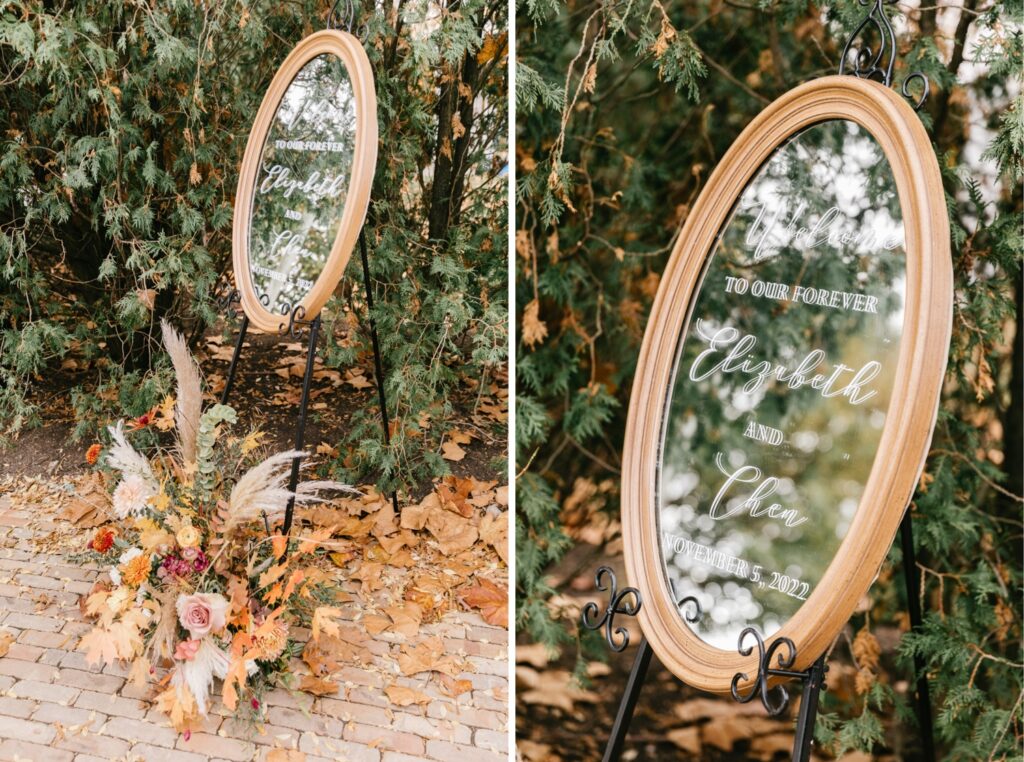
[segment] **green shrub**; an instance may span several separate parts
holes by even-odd
[[[69,363],[81,373],[74,397],[82,437],[124,410],[137,415],[169,386],[153,327],[166,315],[194,337],[218,318],[213,299],[230,283],[232,204],[245,140],[266,86],[291,47],[306,35],[324,27],[330,2],[299,0],[292,2],[90,1],[58,6],[36,0],[0,2],[0,362],[0,425],[9,437],[39,421],[34,382]],[[435,452],[457,389],[474,381],[486,384],[505,363],[507,349],[506,198],[505,194],[507,69],[505,4],[478,0],[442,7],[419,0],[378,15],[372,5],[361,7],[355,23],[375,71],[381,140],[367,233],[377,302],[376,315],[389,372],[388,388],[397,434],[391,452],[382,450],[376,408],[362,412],[341,448],[359,451],[359,472],[383,474],[387,483],[417,479],[446,468]],[[365,325],[361,286],[359,256],[354,256],[331,313],[352,302]],[[335,365],[367,358],[368,334],[360,330],[355,347],[340,351],[334,336],[327,358]],[[436,424],[424,437],[407,436],[428,409]]]
[[[645,321],[675,234],[712,170],[737,135],[767,103],[803,81],[837,72],[841,48],[867,9],[849,1],[826,10],[793,0],[573,5],[527,0],[518,4],[517,118],[517,466],[517,627],[552,647],[581,643],[579,665],[601,654],[602,641],[583,638],[576,621],[552,620],[547,573],[576,542],[565,501],[575,490],[608,483],[586,501],[618,519],[618,481],[627,403]],[[913,506],[928,620],[922,633],[902,636],[899,662],[858,699],[847,704],[825,694],[818,739],[834,749],[870,748],[880,742],[884,718],[906,704],[889,686],[912,675],[911,653],[923,655],[931,678],[939,735],[951,759],[1019,758],[1021,735],[1021,507],[1022,503],[1021,190],[1024,150],[1021,6],[998,2],[963,13],[930,5],[907,20],[897,63],[897,85],[913,69],[929,75],[933,93],[921,114],[944,169],[953,239],[956,303],[947,382],[930,458]],[[853,629],[906,623],[902,575],[888,567],[872,590],[871,610],[854,616]]]

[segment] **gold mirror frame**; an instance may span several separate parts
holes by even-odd
[[[290,318],[268,310],[260,301],[253,285],[250,267],[249,236],[255,186],[264,143],[285,92],[301,69],[318,55],[333,54],[341,60],[351,80],[356,107],[356,131],[351,174],[345,203],[336,237],[323,269],[309,291],[293,309],[301,307],[307,320],[316,316],[328,300],[343,275],[367,213],[376,162],[378,137],[377,112],[373,73],[366,52],[358,39],[349,33],[337,30],[324,30],[306,37],[290,53],[275,75],[263,99],[250,132],[239,175],[232,231],[234,278],[244,312],[254,327],[267,332],[278,331]]]
[[[874,462],[849,531],[809,598],[781,628],[766,639],[791,638],[798,653],[793,669],[804,670],[823,654],[841,630],[872,583],[890,547],[923,468],[935,422],[951,333],[953,289],[948,220],[939,168],[928,135],[914,111],[901,96],[881,84],[848,76],[827,76],[795,88],[769,105],[739,136],[714,171],[683,226],[660,283],[642,343],[629,407],[623,458],[622,509],[625,563],[630,584],[638,589],[644,602],[638,616],[641,629],[661,661],[680,679],[695,688],[728,695],[735,673],[749,676],[737,688],[748,690],[757,677],[757,650],[747,657],[708,645],[683,622],[670,591],[657,534],[656,489],[663,426],[677,344],[688,323],[703,267],[739,196],[770,155],[795,133],[824,120],[851,120],[867,130],[880,145],[892,169],[904,221],[906,261],[906,306],[893,392]]]

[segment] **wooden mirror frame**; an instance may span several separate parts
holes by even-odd
[[[234,277],[243,310],[254,327],[272,333],[288,322],[289,316],[270,311],[260,301],[253,285],[250,266],[249,235],[255,185],[264,144],[285,92],[301,69],[318,55],[333,54],[343,62],[351,81],[356,108],[356,129],[353,158],[346,199],[336,237],[323,269],[308,292],[293,309],[301,307],[307,320],[316,316],[330,297],[343,274],[365,219],[376,165],[378,136],[377,113],[373,72],[364,48],[356,37],[340,30],[323,30],[306,37],[292,50],[275,75],[263,99],[250,132],[239,175],[232,231]]]
[[[728,694],[735,673],[749,676],[737,687],[748,690],[757,676],[757,649],[748,657],[707,644],[685,624],[672,598],[657,534],[657,486],[663,431],[678,342],[689,327],[689,318],[706,260],[740,196],[770,155],[794,134],[823,120],[851,120],[867,130],[880,145],[893,171],[904,223],[906,262],[906,305],[893,391],[873,464],[850,529],[807,601],[766,642],[787,636],[798,650],[794,669],[803,670],[826,651],[871,585],[889,549],[921,473],[935,423],[951,333],[953,288],[948,219],[939,168],[928,135],[912,108],[900,95],[881,84],[847,75],[820,78],[793,89],[772,103],[743,131],[715,169],[684,224],[661,281],[643,339],[629,407],[623,458],[622,509],[625,563],[630,584],[638,588],[644,602],[638,616],[643,633],[664,665],[688,685],[713,693]]]

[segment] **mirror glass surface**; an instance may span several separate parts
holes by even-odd
[[[310,60],[289,84],[274,116],[262,148],[252,202],[248,243],[250,274],[255,291],[268,311],[287,314],[311,289],[327,262],[338,230],[348,191],[356,133],[356,105],[349,75],[340,57],[325,53]]]
[[[679,343],[663,419],[656,506],[662,562],[676,602],[693,595],[704,611],[697,623],[686,622],[706,643],[733,652],[743,627],[755,625],[766,638],[783,626],[814,590],[851,526],[878,448],[893,387],[905,307],[904,227],[894,177],[883,150],[868,132],[850,120],[830,120],[805,129],[777,148],[742,192],[709,255]],[[693,605],[676,606],[683,622]]]

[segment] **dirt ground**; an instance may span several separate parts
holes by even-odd
[[[248,332],[229,402],[239,414],[239,431],[256,424],[265,432],[270,451],[293,448],[298,417],[298,403],[306,357],[306,343],[291,338]],[[83,457],[90,441],[70,442],[75,423],[69,401],[71,388],[89,382],[94,373],[67,371],[38,379],[31,398],[41,407],[42,426],[23,431],[8,447],[0,447],[0,474],[55,477],[74,475],[87,467]],[[323,368],[318,359],[311,388],[311,402],[305,430],[305,448],[313,452],[320,443],[337,443],[355,411],[370,406],[376,412],[378,405],[372,357],[365,357],[355,366],[337,371]],[[471,430],[473,440],[460,446],[466,455],[458,462],[448,461],[453,475],[487,480],[505,480],[504,472],[497,472],[496,465],[506,454],[506,426],[498,424],[486,428],[472,423],[477,393],[467,388],[461,398],[454,401],[459,411],[453,423]],[[207,383],[209,396],[219,401],[237,334],[234,325],[224,334],[219,326],[207,332],[194,350]],[[410,486],[411,496],[417,499],[430,490],[430,482]]]

